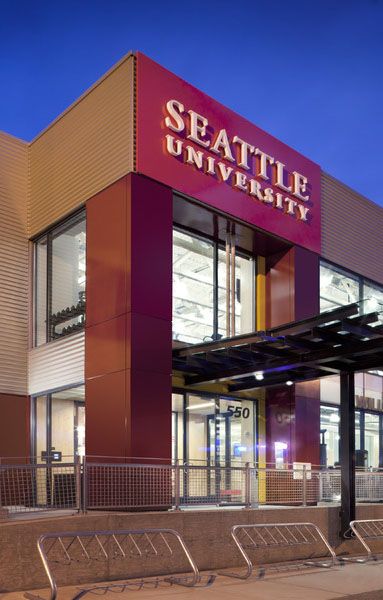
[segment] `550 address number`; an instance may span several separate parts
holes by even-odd
[[[227,412],[228,412],[230,417],[231,416],[238,418],[242,418],[241,417],[245,419],[249,418],[250,414],[250,409],[247,407],[242,408],[237,406],[229,405],[227,408]]]

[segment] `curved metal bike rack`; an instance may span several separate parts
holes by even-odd
[[[140,589],[147,584],[158,587],[161,582],[189,587],[194,587],[200,585],[207,586],[212,584],[215,579],[215,575],[207,575],[204,583],[195,562],[182,537],[177,531],[170,529],[144,529],[140,530],[107,530],[52,533],[43,535],[39,538],[37,546],[50,586],[50,600],[57,600],[58,587],[52,568],[52,564],[71,565],[81,562],[90,564],[94,561],[108,561],[114,559],[128,560],[130,558],[140,560],[166,557],[169,565],[172,558],[184,557],[192,573],[180,576],[172,575],[166,575],[152,579],[148,577],[136,578],[122,582],[107,584],[93,585],[87,588],[82,588],[71,600],[77,600],[87,593],[99,590],[105,593],[109,590],[116,592],[132,589]],[[24,595],[30,600],[38,600],[38,596],[28,593]]]
[[[238,525],[233,526],[231,530],[231,535],[246,564],[246,570],[243,574],[230,572],[220,572],[221,575],[243,579],[249,578],[253,574],[254,565],[249,556],[249,551],[298,546],[311,546],[314,544],[322,544],[326,550],[330,560],[322,561],[305,560],[300,563],[307,566],[329,568],[333,566],[338,562],[334,551],[320,529],[314,523],[275,523],[273,524],[260,524]],[[264,576],[265,571],[264,567],[259,565],[258,577]]]
[[[383,538],[383,519],[368,519],[366,520],[354,520],[350,522],[350,529],[346,532],[345,537],[358,540],[359,542],[366,552],[366,556],[358,557],[338,557],[343,562],[353,562],[364,563],[373,560],[377,561],[377,557],[373,552],[366,540],[375,540]],[[350,533],[350,535],[346,534]]]

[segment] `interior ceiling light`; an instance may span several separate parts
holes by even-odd
[[[210,402],[201,403],[193,405],[188,406],[187,405],[186,410],[193,410],[205,408],[210,408],[216,405],[214,401],[210,401]]]
[[[262,381],[264,379],[264,375],[263,371],[256,371],[255,373],[254,371],[254,376],[257,381]]]
[[[294,382],[291,380],[287,380],[286,383],[287,386],[292,386]]]

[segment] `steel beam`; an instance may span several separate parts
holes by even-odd
[[[350,372],[343,372],[340,376],[340,451],[341,477],[341,535],[343,536],[350,527],[350,522],[355,519],[355,412],[355,396],[354,373]]]

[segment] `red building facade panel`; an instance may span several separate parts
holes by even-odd
[[[138,171],[218,210],[315,252],[320,252],[320,168],[316,164],[144,56],[138,52],[137,59],[137,98],[136,119],[137,131],[136,150]]]

